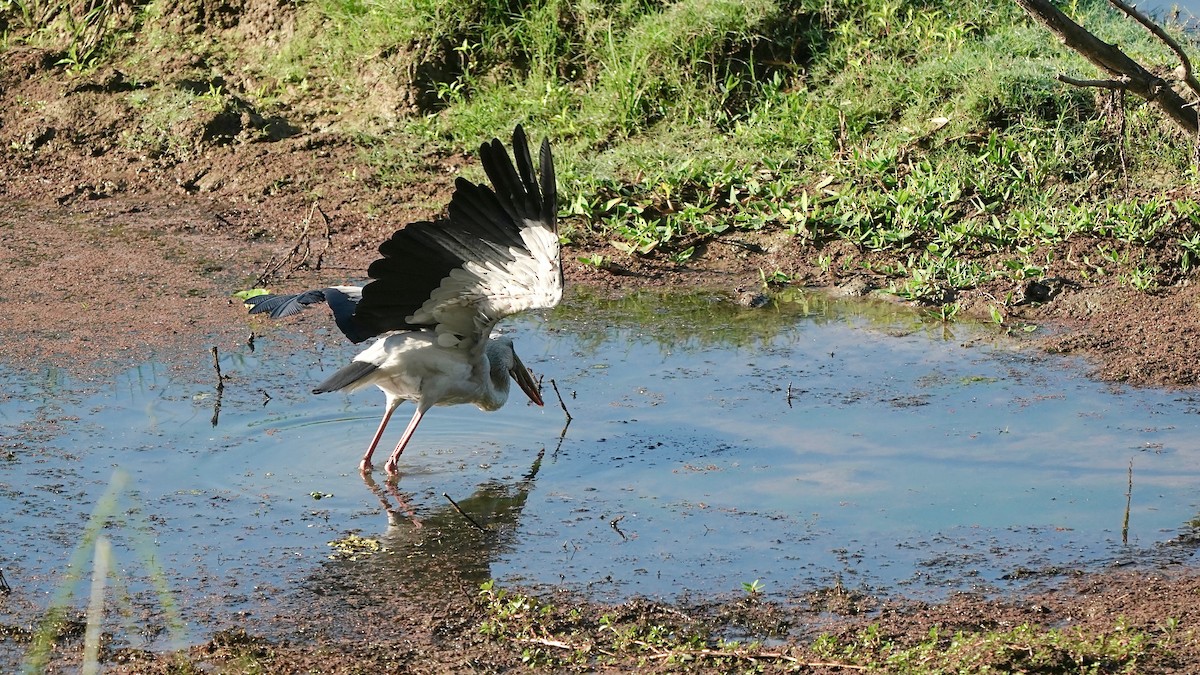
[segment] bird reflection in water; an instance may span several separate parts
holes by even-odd
[[[378,482],[368,474],[363,476],[364,483],[379,500],[387,520],[385,531],[371,536],[380,543],[377,552],[353,557],[334,557],[313,574],[306,586],[322,597],[355,605],[374,605],[387,600],[379,594],[380,579],[388,579],[387,597],[436,598],[448,592],[477,593],[479,585],[492,578],[492,564],[511,549],[519,531],[520,520],[546,454],[543,447],[522,476],[508,480],[490,479],[479,485],[473,493],[452,503],[443,499],[416,509],[413,504],[414,495],[401,492],[402,477],[396,476]]]

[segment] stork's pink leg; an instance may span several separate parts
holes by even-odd
[[[385,471],[390,475],[398,473],[397,468],[398,460],[416,429],[425,411],[418,405],[416,410],[401,438],[390,457],[385,464]]]
[[[371,457],[383,434],[392,414],[402,399],[388,400],[384,415],[377,429],[369,447],[363,456],[360,462],[360,472],[365,474],[372,471]]]

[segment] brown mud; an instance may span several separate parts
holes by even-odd
[[[381,186],[352,139],[324,129],[320,116],[268,117],[247,108],[234,116],[222,111],[173,131],[193,144],[170,158],[131,150],[120,138],[138,123],[127,92],[144,85],[112,69],[77,76],[64,70],[47,51],[13,47],[0,63],[0,264],[0,339],[5,367],[66,369],[78,378],[97,378],[151,356],[187,368],[203,362],[210,346],[233,348],[255,327],[231,292],[257,286],[288,290],[361,279],[378,243],[404,222],[437,216],[448,201],[453,176],[475,158],[432,153],[412,160],[418,169],[404,186]],[[907,645],[926,638],[934,625],[947,634],[1032,624],[1111,631],[1114,617],[1124,617],[1126,627],[1162,635],[1169,617],[1191,636],[1200,617],[1200,576],[1187,567],[1166,570],[1058,576],[1057,587],[999,599],[962,596],[934,605],[879,599],[758,603],[737,600],[695,607],[638,602],[606,608],[575,599],[562,601],[581,611],[566,647],[549,638],[493,639],[477,630],[487,616],[475,586],[440,598],[374,597],[353,608],[331,601],[257,617],[212,617],[212,625],[231,627],[181,654],[198,670],[234,671],[252,660],[274,672],[444,672],[517,670],[529,648],[590,652],[592,669],[670,668],[650,647],[640,659],[624,655],[608,666],[593,645],[603,644],[599,614],[719,632],[736,629],[753,638],[771,638],[785,625],[788,639],[731,669],[758,665],[770,671],[823,661],[805,648],[820,631],[849,636],[874,621],[885,638]],[[982,314],[1008,296],[1022,302],[1005,309],[1006,324],[1037,325],[1038,348],[1090,357],[1097,377],[1145,386],[1192,387],[1200,380],[1197,286],[1185,282],[1150,293],[1132,291],[1110,276],[1083,279],[1065,262],[1045,289],[1003,282],[957,294],[966,313]],[[826,270],[857,269],[870,255],[840,243],[820,250],[785,234],[745,233],[699,242],[696,255],[682,267],[657,257],[630,258],[597,241],[571,245],[564,254],[568,282],[616,294],[647,288],[716,288],[736,297],[761,288],[760,270],[785,272],[798,283],[852,293],[887,281],[860,276],[837,277]],[[1139,665],[1139,672],[1200,672],[1200,642],[1193,638],[1150,653]],[[174,656],[122,650],[107,654],[108,672],[181,672]],[[78,655],[79,642],[67,640],[58,655],[64,664]],[[602,269],[577,260],[598,253],[611,262]],[[805,672],[847,672],[842,666],[809,665]],[[706,656],[697,652],[689,667],[704,671]],[[1053,259],[1073,260],[1069,242]]]

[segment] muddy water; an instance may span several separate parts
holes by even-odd
[[[1200,477],[1200,405],[1188,394],[1123,389],[1087,380],[1080,362],[1036,356],[987,327],[947,326],[894,306],[795,294],[767,309],[743,310],[706,295],[602,301],[578,298],[546,317],[525,318],[508,324],[523,360],[545,378],[545,409],[514,399],[497,414],[466,407],[439,408],[429,413],[405,455],[399,483],[363,481],[355,467],[382,409],[379,392],[314,396],[307,390],[355,353],[326,332],[286,326],[221,359],[226,385],[218,397],[212,364],[144,364],[103,383],[77,383],[62,372],[2,370],[0,485],[0,567],[13,590],[1,613],[11,620],[76,591],[71,606],[83,607],[91,558],[70,559],[98,508],[116,554],[112,601],[126,608],[128,636],[165,605],[177,604],[189,626],[174,638],[193,640],[239,616],[251,624],[283,603],[317,595],[337,602],[381,592],[431,597],[493,578],[544,588],[569,588],[599,600],[618,600],[637,594],[683,599],[737,592],[756,579],[767,594],[786,597],[832,586],[934,599],[956,590],[1002,590],[1021,580],[1119,564],[1185,560],[1192,554]],[[384,444],[397,440],[411,407],[400,408]],[[569,426],[549,381],[553,378],[572,417]]]

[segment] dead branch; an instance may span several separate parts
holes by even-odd
[[[1132,93],[1157,106],[1180,127],[1193,134],[1200,130],[1196,112],[1190,108],[1188,102],[1163,79],[1155,75],[1135,61],[1115,45],[1104,42],[1068,17],[1048,0],[1016,0],[1020,5],[1036,19],[1061,39],[1063,43],[1112,76],[1110,80],[1098,80],[1093,82],[1123,82],[1124,86],[1119,88]]]
[[[1117,90],[1124,90],[1128,88],[1128,80],[1124,78],[1115,80],[1092,80],[1078,79],[1062,74],[1058,74],[1055,78],[1064,83],[1079,87],[1103,88]]]
[[[1200,83],[1194,76],[1191,62],[1179,43],[1173,38],[1160,26],[1135,7],[1127,4],[1121,0],[1110,0],[1111,4],[1132,18],[1137,21],[1174,52],[1180,62],[1183,73],[1181,78],[1195,94],[1200,95]]]
[[[217,378],[216,388],[219,393],[224,390],[224,381],[226,377],[222,372],[219,361],[219,354],[217,346],[212,346],[210,350],[212,356],[213,364]]]
[[[303,221],[303,228],[294,245],[281,259],[271,261],[256,280],[254,286],[259,287],[290,263],[292,270],[299,269],[305,266],[313,252],[310,231],[314,214],[319,213],[323,219],[325,247],[317,256],[314,269],[320,270],[324,263],[324,254],[332,247],[332,236],[330,219],[315,201]]]

